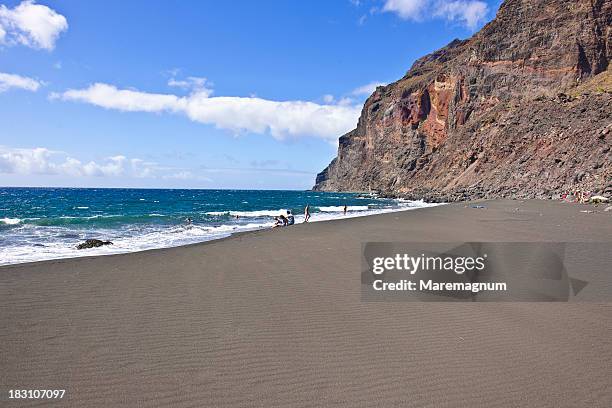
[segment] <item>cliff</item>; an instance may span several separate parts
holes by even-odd
[[[356,129],[340,137],[337,157],[317,177],[314,189],[332,191],[379,191],[386,194],[434,200],[456,200],[485,197],[543,198],[556,196],[564,191],[578,189],[607,194],[612,193],[612,171],[610,161],[610,143],[612,136],[612,75],[609,63],[612,52],[612,0],[506,0],[501,6],[495,19],[467,41],[455,40],[443,48],[416,61],[404,77],[394,83],[378,88],[365,102]]]

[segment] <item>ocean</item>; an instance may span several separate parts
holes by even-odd
[[[291,209],[296,216],[296,223],[303,222],[304,205],[309,204],[313,222],[419,208],[430,205],[419,201],[407,201],[378,198],[372,195],[305,191],[137,189],[41,188],[0,188],[0,265],[72,257],[121,253],[183,245],[226,237],[236,232],[268,228],[274,224],[274,216]],[[114,244],[97,248],[77,250],[75,246],[87,239],[111,240]],[[345,216],[342,210],[346,204],[348,210]],[[191,225],[186,222],[187,218],[193,219]]]

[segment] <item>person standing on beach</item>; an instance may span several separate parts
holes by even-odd
[[[343,210],[344,215],[346,215],[347,211],[347,206],[345,203]]]
[[[309,221],[310,215],[309,204],[307,204],[304,210],[304,214],[305,218],[304,221],[305,223]]]

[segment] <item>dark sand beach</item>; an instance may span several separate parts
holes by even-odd
[[[32,406],[46,402],[6,401],[7,389],[66,388],[66,397],[52,405],[82,407],[236,407],[387,406],[426,407],[612,407],[612,303],[448,303],[362,302],[360,296],[360,262],[362,241],[535,241],[609,242],[612,237],[612,214],[598,207],[547,201],[483,201],[479,209],[463,203],[402,212],[253,232],[192,246],[119,255],[43,262],[0,267],[0,354],[2,406]]]

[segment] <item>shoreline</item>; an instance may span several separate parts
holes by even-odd
[[[94,254],[71,257],[63,257],[0,265],[0,272],[5,268],[33,265],[46,263],[61,262],[83,259],[123,256],[134,254],[146,253],[184,248],[221,242],[244,236],[273,230],[271,228],[255,228],[257,229],[239,231],[231,233],[227,235],[202,241],[173,246],[145,249],[139,249],[131,251],[102,254]],[[332,223],[348,221],[354,219],[384,216],[390,214],[424,210],[448,205],[469,207],[471,205],[476,205],[485,202],[511,202],[519,204],[525,202],[558,203],[562,205],[569,205],[580,206],[581,211],[592,211],[593,205],[584,203],[563,202],[554,200],[542,199],[525,200],[475,199],[475,200],[447,203],[428,203],[430,206],[414,208],[408,208],[396,209],[386,212],[370,214],[347,216],[335,219],[326,219],[305,223],[301,222],[289,227],[284,227],[280,229],[288,228],[293,229],[305,224]]]
[[[61,406],[254,406],[471,406],[475,407],[538,406],[604,406],[612,397],[606,381],[612,361],[612,303],[544,303],[516,302],[484,303],[363,301],[361,294],[361,262],[363,242],[546,242],[607,243],[593,248],[609,248],[612,213],[581,213],[593,206],[546,201],[478,201],[479,209],[463,203],[363,217],[306,224],[300,227],[239,233],[228,238],[185,246],[116,255],[54,260],[0,267],[0,322],[5,329],[0,347],[0,388],[12,389],[31,384],[51,389],[67,389]],[[594,252],[594,259],[609,260],[610,253]],[[582,292],[601,290],[591,283]]]
[[[68,260],[104,256],[109,256],[120,255],[166,249],[178,248],[195,245],[227,239],[240,234],[251,233],[271,229],[271,226],[262,226],[241,230],[237,227],[238,231],[232,232],[228,232],[225,234],[212,235],[201,241],[152,248],[136,249],[133,250],[127,249],[114,252],[112,247],[103,248],[112,250],[106,253],[96,253],[73,256],[61,256],[45,259],[36,260],[4,264],[0,264],[0,268],[10,266],[52,261]],[[398,212],[419,210],[446,204],[444,203],[427,203],[423,202],[423,207],[400,207],[391,209],[369,210],[358,211],[352,214],[342,215],[336,218],[327,218],[317,219],[316,215],[321,216],[325,214],[333,214],[330,212],[322,211],[313,214],[309,223],[314,223],[334,221],[340,221],[355,218],[368,217]],[[304,222],[299,222],[289,227],[293,228],[304,223]],[[412,202],[418,202],[423,200],[409,200]],[[100,239],[100,236],[91,238]],[[82,251],[89,251],[89,249],[83,249]],[[400,198],[397,202],[403,202]],[[378,211],[369,213],[367,211]],[[193,226],[199,226],[197,223]],[[302,216],[298,215],[298,219]],[[137,236],[132,237],[137,239]]]

